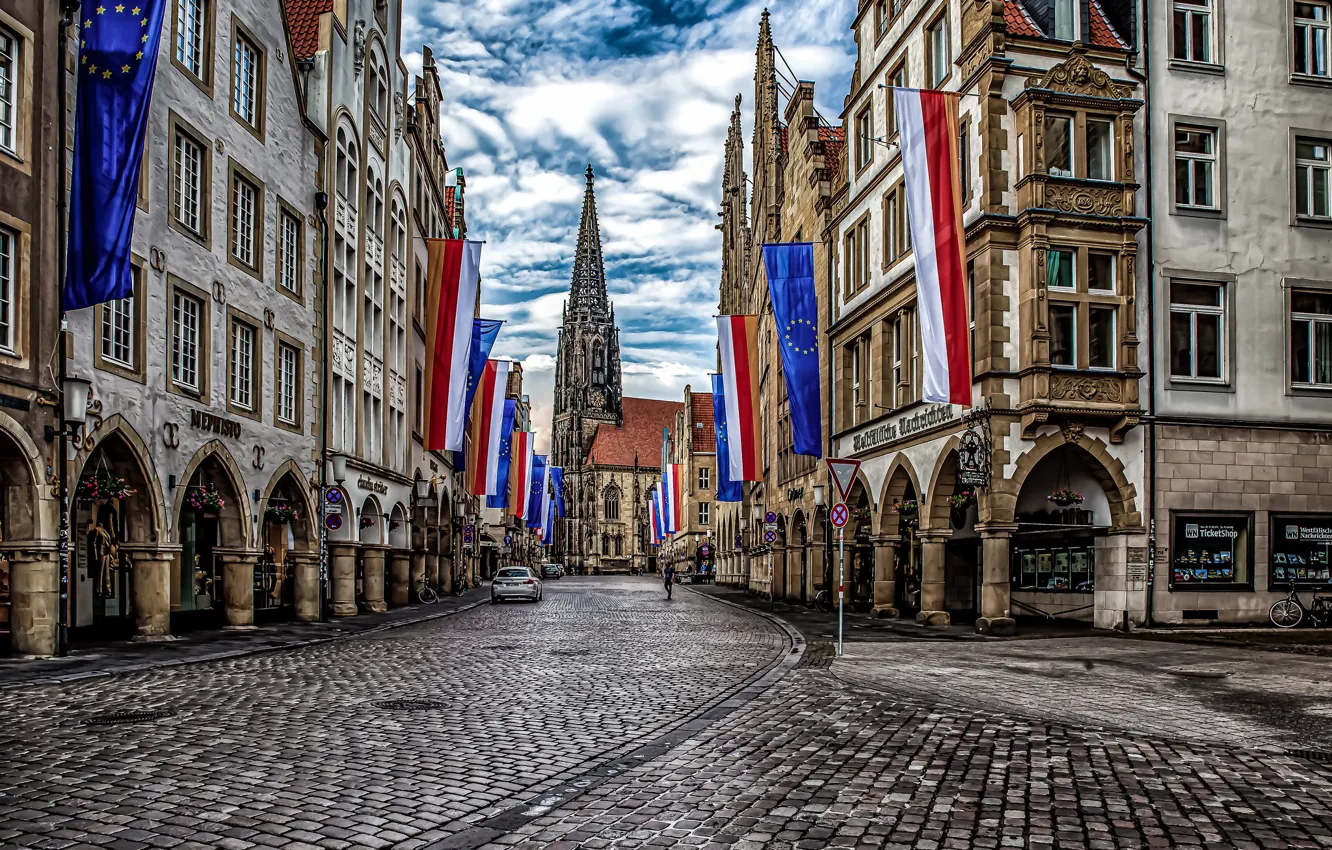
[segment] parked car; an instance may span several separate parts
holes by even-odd
[[[544,579],[558,579],[563,577],[564,573],[564,569],[562,565],[555,563],[547,563],[542,566],[541,571],[541,577]]]
[[[511,599],[519,599],[537,602],[542,600],[542,581],[532,569],[527,567],[504,567],[499,570],[492,583],[491,592],[492,605]]]

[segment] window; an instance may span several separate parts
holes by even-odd
[[[1053,366],[1076,367],[1076,305],[1061,303],[1051,303],[1049,307],[1050,342],[1050,361]]]
[[[262,92],[261,53],[253,42],[237,30],[233,30],[232,89],[231,109],[234,116],[256,131],[261,129]]]
[[[1252,570],[1254,541],[1252,514],[1171,514],[1170,590],[1206,590],[1218,585],[1222,590],[1233,590],[1235,585],[1253,586]]]
[[[234,318],[231,323],[230,343],[229,398],[230,405],[245,411],[252,411],[254,406],[254,377],[255,329],[247,323]]]
[[[700,502],[698,505],[698,525],[708,525],[710,518],[710,503],[704,502]]]
[[[872,417],[870,412],[872,395],[871,388],[872,373],[870,351],[870,335],[866,334],[851,343],[849,352],[850,360],[849,367],[851,383],[851,424],[856,424]]]
[[[1116,346],[1115,328],[1116,311],[1114,307],[1090,305],[1088,309],[1088,367],[1092,369],[1114,369],[1116,362],[1115,350]]]
[[[1174,134],[1175,154],[1175,198],[1177,207],[1216,209],[1215,173],[1217,158],[1217,132],[1216,128],[1184,125],[1177,125]]]
[[[276,391],[276,416],[279,422],[297,426],[300,422],[298,401],[301,371],[300,367],[301,353],[296,347],[284,342],[279,342],[277,348]]]
[[[283,209],[280,214],[278,241],[277,274],[279,287],[286,293],[300,297],[301,287],[302,221],[289,210]]]
[[[1328,59],[1329,47],[1329,11],[1332,7],[1328,2],[1294,2],[1293,62],[1295,74],[1311,76],[1328,77],[1331,73]]]
[[[915,400],[915,380],[918,349],[913,320],[913,311],[909,308],[898,311],[892,319],[892,334],[890,368],[891,387],[889,391],[894,407],[901,407]]]
[[[937,89],[949,75],[951,67],[951,50],[947,12],[936,19],[927,29],[927,64],[930,88]]]
[[[895,138],[898,132],[895,110],[895,97],[892,88],[908,88],[909,82],[906,58],[889,75],[888,85],[890,89],[887,93],[885,106],[887,125],[887,134],[890,139]]]
[[[958,150],[961,199],[964,208],[969,206],[971,196],[970,135],[969,119],[962,119],[960,123],[958,137]]]
[[[1212,23],[1212,0],[1173,0],[1173,34],[1172,55],[1175,59],[1189,62],[1208,63],[1214,62],[1211,55]]]
[[[1116,256],[1111,253],[1088,251],[1088,291],[1114,292],[1116,287],[1115,276]]]
[[[1014,547],[1015,589],[1046,592],[1091,593],[1095,588],[1095,548],[1090,541],[1075,540],[1068,542],[1051,539],[1036,547],[1020,546]]]
[[[251,268],[257,267],[256,252],[257,209],[259,201],[258,190],[255,186],[233,171],[232,180],[230,227],[230,246],[231,256],[244,266]]]
[[[17,90],[19,75],[19,39],[7,29],[0,27],[0,148],[16,153],[16,127],[18,111]]]
[[[1046,162],[1048,174],[1052,176],[1069,177],[1073,176],[1073,120],[1071,116],[1052,114],[1047,114],[1045,120],[1045,140]]]
[[[102,305],[101,342],[101,355],[103,360],[128,369],[134,369],[134,299],[131,297],[107,302]],[[137,278],[139,271],[136,266],[134,273]]]
[[[1052,248],[1048,253],[1047,287],[1053,288],[1076,290],[1076,255],[1074,250],[1070,249]]]
[[[1291,293],[1291,378],[1292,384],[1332,389],[1332,293],[1295,291]]]
[[[16,294],[17,276],[18,234],[14,231],[0,226],[0,350],[14,354],[16,342],[15,338],[13,302]]]
[[[197,80],[206,84],[209,77],[208,11],[207,0],[177,0],[175,8],[175,42],[173,58],[175,63],[194,76]]]
[[[895,262],[911,250],[911,237],[904,185],[900,184],[885,194],[885,224],[887,232],[886,254],[889,263]]]
[[[205,212],[203,194],[205,187],[204,171],[206,164],[206,147],[183,130],[177,129],[174,138],[173,171],[173,218],[188,231],[198,236],[204,236]]]
[[[1073,0],[1054,0],[1054,39],[1066,41],[1076,41],[1078,36],[1078,27],[1077,23],[1078,11],[1078,4]]]
[[[618,491],[612,488],[606,491],[604,499],[604,519],[608,521],[618,520],[620,512],[620,497]]]
[[[172,298],[172,344],[171,379],[176,385],[196,393],[202,390],[200,371],[200,356],[203,304],[199,299],[176,289]]]
[[[846,297],[850,298],[865,289],[869,282],[869,219],[868,215],[849,228],[845,238],[847,291]]]
[[[366,91],[367,97],[371,99],[372,113],[378,118],[381,123],[386,124],[388,119],[389,84],[383,61],[376,50],[371,57],[368,82]]]
[[[856,166],[858,172],[871,162],[873,157],[873,135],[872,112],[870,105],[857,113],[855,121],[856,133]]]
[[[973,359],[973,374],[980,370],[975,368],[975,363],[979,353],[977,348],[976,331],[976,279],[975,260],[968,260],[966,268],[966,298],[969,334],[969,350]]]
[[[1332,218],[1332,193],[1329,186],[1329,177],[1332,172],[1332,143],[1326,140],[1301,137],[1296,137],[1296,147],[1295,192],[1297,217],[1327,219]]]
[[[1113,180],[1113,124],[1110,120],[1089,118],[1086,120],[1085,175],[1090,180]]]
[[[702,491],[710,490],[710,468],[704,467],[698,470],[698,489]]]
[[[888,10],[888,0],[876,0],[875,5],[875,22],[877,35],[881,36],[886,33],[891,19]]]
[[[1224,345],[1225,315],[1224,286],[1212,283],[1172,281],[1170,285],[1170,375],[1177,379],[1220,382],[1224,379],[1225,350]]]

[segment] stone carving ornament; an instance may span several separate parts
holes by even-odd
[[[1027,80],[1028,87],[1048,89],[1072,94],[1125,99],[1131,97],[1131,89],[1127,86],[1113,83],[1107,74],[1094,66],[1081,52],[1076,52],[1067,60],[1053,67],[1042,77],[1032,77]]]
[[[1116,217],[1123,214],[1123,191],[1115,187],[1093,187],[1051,184],[1045,188],[1045,205],[1056,210],[1078,214]]]
[[[1090,377],[1054,375],[1050,380],[1050,400],[1082,402],[1119,403],[1123,400],[1123,383],[1115,377],[1094,378]]]

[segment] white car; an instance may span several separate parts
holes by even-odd
[[[534,571],[528,567],[512,566],[501,568],[497,573],[492,583],[491,601],[495,604],[512,599],[520,599],[535,602],[542,601],[542,581]]]

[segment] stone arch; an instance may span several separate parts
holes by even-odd
[[[3,445],[4,440],[0,440],[0,483],[4,484],[3,501],[3,518],[5,525],[0,531],[4,541],[56,539],[59,516],[59,503],[53,495],[53,489],[44,485],[45,478],[38,466],[43,455],[26,430],[7,414],[0,412],[0,433],[13,445]]]
[[[949,530],[948,518],[950,509],[948,500],[956,488],[955,484],[958,470],[958,448],[961,440],[954,435],[947,441],[937,457],[926,491],[926,498],[921,501],[919,525],[921,530]]]
[[[141,509],[126,512],[126,542],[156,542],[165,538],[171,524],[165,514],[166,502],[148,447],[132,425],[119,414],[113,414],[102,421],[91,436],[96,443],[91,451],[80,451],[75,459],[71,480],[78,483],[90,463],[100,451],[103,458],[114,450],[119,456],[111,459],[113,469],[132,486],[142,487],[142,497],[131,503],[130,508]],[[148,517],[146,528],[136,526],[135,517]]]
[[[1018,498],[1030,474],[1040,461],[1062,447],[1070,447],[1086,464],[1087,470],[1100,484],[1109,503],[1111,532],[1142,529],[1142,517],[1136,502],[1137,490],[1125,474],[1123,462],[1111,454],[1108,444],[1102,440],[1082,433],[1068,434],[1058,431],[1037,438],[1030,449],[1017,458],[1013,474],[997,484],[989,495],[991,522],[1010,523],[1015,521]]]
[[[306,549],[318,549],[317,519],[318,505],[310,496],[312,491],[309,482],[295,461],[287,459],[274,471],[264,491],[260,506],[266,512],[270,502],[276,498],[289,503],[295,502],[298,509],[298,520],[290,525],[298,547]]]
[[[187,495],[196,473],[211,477],[215,485],[219,478],[230,490],[236,508],[234,512],[227,511],[225,503],[220,515],[219,528],[223,538],[221,545],[238,548],[250,548],[253,542],[249,530],[253,527],[251,518],[252,513],[245,491],[244,479],[239,467],[231,453],[221,441],[215,439],[206,443],[197,450],[187,465],[178,485],[173,503],[173,516],[179,517]],[[172,542],[179,542],[179,521],[172,527]]]
[[[919,477],[910,460],[905,454],[899,452],[891,463],[882,488],[879,503],[880,522],[879,527],[881,534],[892,535],[900,534],[900,515],[892,510],[893,503],[909,496],[918,499],[921,492]]]
[[[363,544],[381,544],[385,541],[383,511],[376,497],[368,494],[356,513],[357,519],[357,534],[359,542]],[[371,520],[367,525],[366,519]]]
[[[388,530],[388,543],[393,549],[403,550],[408,548],[410,541],[410,530],[407,520],[408,515],[406,507],[399,501],[394,506],[390,514]]]

